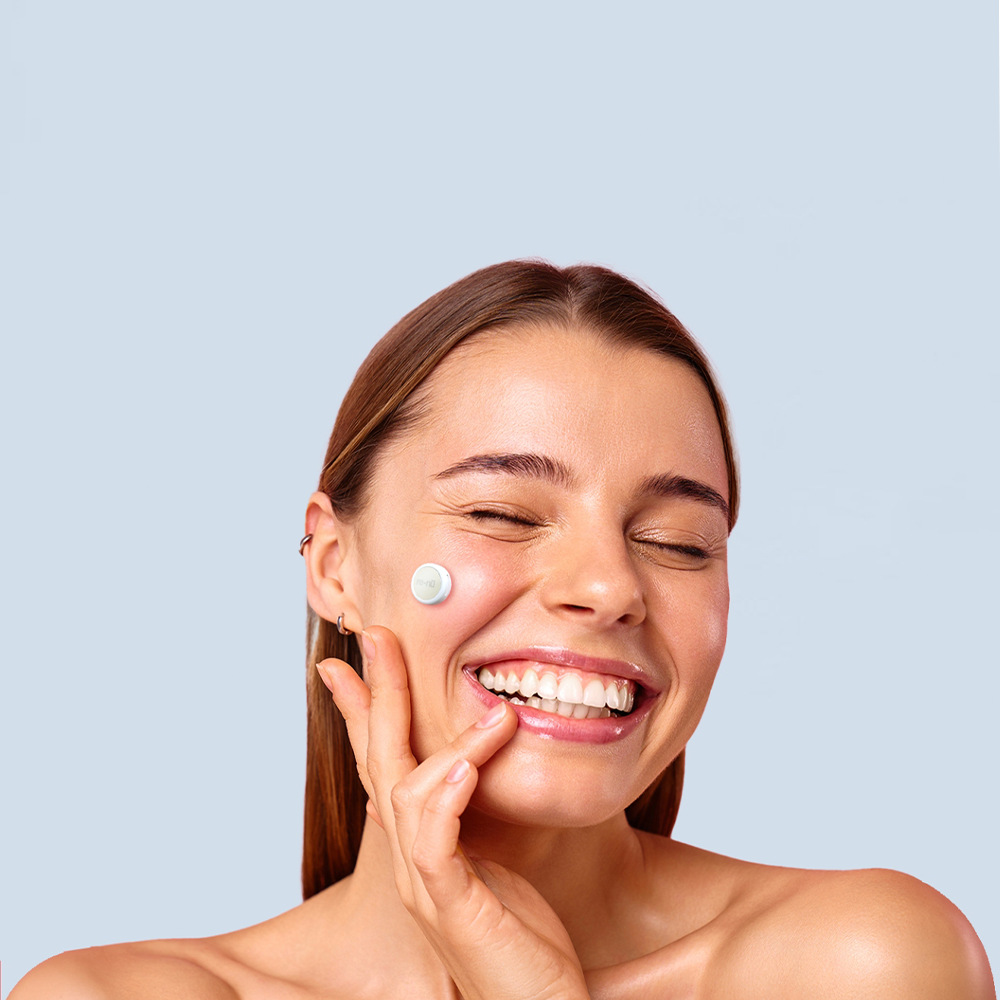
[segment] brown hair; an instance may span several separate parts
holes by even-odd
[[[593,331],[613,341],[646,349],[683,361],[700,376],[713,403],[721,431],[728,474],[730,530],[736,519],[739,495],[738,472],[727,409],[706,356],[685,328],[653,295],[617,273],[597,266],[580,265],[566,268],[531,260],[508,262],[479,270],[432,296],[396,324],[376,345],[359,369],[343,401],[327,449],[318,489],[326,493],[340,517],[350,518],[363,508],[378,448],[411,421],[413,393],[457,343],[484,330],[521,325],[549,325]],[[361,660],[355,637],[346,636],[309,609],[307,625],[307,761],[302,882],[304,900],[354,871],[365,818],[366,799],[344,721],[315,670],[316,663],[330,656],[349,662],[360,674]],[[669,836],[677,814],[683,781],[684,751],[626,811],[631,826]]]

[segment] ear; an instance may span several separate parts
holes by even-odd
[[[353,553],[353,532],[350,526],[338,518],[327,495],[317,491],[310,498],[306,511],[305,532],[313,537],[302,549],[306,565],[308,603],[313,611],[322,618],[333,623],[342,615],[344,627],[357,633],[363,626],[357,605],[351,570]]]

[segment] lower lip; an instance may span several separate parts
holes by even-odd
[[[657,698],[647,696],[628,716],[599,719],[573,719],[534,709],[526,705],[515,705],[487,690],[470,670],[464,670],[465,675],[469,680],[476,695],[486,706],[491,707],[500,702],[508,703],[518,716],[519,726],[543,738],[578,742],[603,744],[623,739],[636,729],[648,713]]]

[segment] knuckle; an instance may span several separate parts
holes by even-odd
[[[411,857],[412,862],[417,871],[424,877],[435,872],[438,864],[437,852],[425,841],[418,840],[413,846]]]
[[[373,781],[378,782],[383,772],[383,768],[377,757],[369,755],[366,761],[366,769],[367,773]],[[362,768],[359,762],[359,771]]]
[[[394,811],[398,813],[406,812],[413,808],[417,800],[417,796],[414,790],[408,785],[404,783],[399,783],[393,787],[390,794],[390,798]]]
[[[452,818],[456,816],[456,811],[454,807],[440,795],[434,795],[428,802],[425,807],[425,811],[436,818]]]

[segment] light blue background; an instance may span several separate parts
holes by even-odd
[[[703,726],[692,742],[678,838],[757,862],[828,868],[883,866],[905,870],[936,886],[968,913],[995,962],[1000,950],[997,859],[997,352],[998,196],[997,7],[989,2],[669,3],[342,4],[297,2],[7,0],[0,4],[0,297],[3,454],[0,947],[6,992],[29,967],[56,951],[128,939],[212,934],[264,919],[297,903],[304,754],[302,517],[341,394],[367,349],[403,312],[477,266],[520,255],[609,264],[650,285],[707,346],[730,398],[743,463],[745,502],[731,548],[733,603],[730,646]]]

